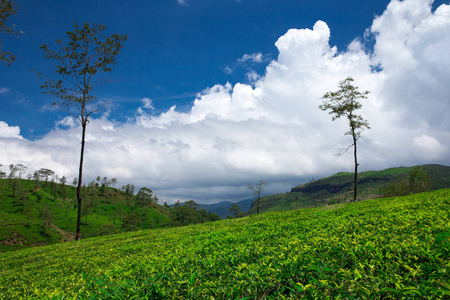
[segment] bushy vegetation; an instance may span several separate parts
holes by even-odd
[[[0,252],[20,249],[32,246],[37,246],[59,242],[73,240],[76,221],[75,187],[53,181],[45,181],[27,180],[14,178],[10,179],[0,179]],[[136,202],[136,196],[113,188],[108,186],[100,179],[92,182],[83,188],[84,198],[82,232],[84,238],[101,235],[117,233],[125,231],[122,226],[130,214],[138,214],[143,228],[155,228],[169,225],[170,220],[165,209],[155,203],[148,203],[147,207],[143,213],[142,205]],[[131,226],[126,230],[136,230]]]
[[[65,178],[57,183],[54,179],[48,180],[37,177],[33,180],[26,180],[13,176],[7,179],[0,179],[0,252],[17,250],[29,247],[38,246],[74,240],[77,213],[76,192],[74,186],[67,185]],[[82,237],[85,238],[138,230],[171,226],[178,226],[213,221],[220,219],[217,215],[208,213],[197,206],[195,202],[190,201],[188,205],[180,205],[173,207],[159,205],[157,196],[148,188],[142,188],[135,194],[135,187],[131,184],[124,185],[121,190],[115,189],[110,185],[116,181],[99,177],[82,188],[83,201],[82,214]]]
[[[401,197],[381,199],[284,212],[268,213],[210,223],[173,228],[147,230],[48,246],[0,254],[0,298],[71,299],[222,299],[358,299],[362,298],[387,299],[433,299],[450,297],[450,214],[450,189]]]

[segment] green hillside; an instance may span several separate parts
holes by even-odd
[[[183,227],[148,230],[96,238],[0,254],[0,299],[129,299],[133,298],[148,299],[347,299],[369,298],[380,299],[433,299],[450,297],[450,189],[394,198],[387,198],[309,209],[254,215],[248,217]]]
[[[77,214],[75,198],[75,188],[71,186],[64,186],[60,184],[40,182],[38,186],[31,180],[23,180],[15,179],[11,182],[3,178],[0,182],[0,252],[12,251],[29,247],[40,246],[73,240]],[[82,218],[82,237],[85,238],[122,232],[133,229],[132,217],[136,218],[143,216],[145,220],[139,224],[139,228],[155,228],[166,226],[170,223],[167,210],[155,203],[144,210],[145,215],[142,215],[143,206],[137,205],[134,196],[113,188],[99,186],[84,188],[85,202],[88,206]],[[48,211],[46,220],[43,216],[43,211]]]
[[[341,172],[332,176],[317,180],[292,188],[291,192],[265,196],[260,199],[260,212],[281,211],[312,207],[316,207],[330,204],[346,202],[351,200],[353,196],[353,173]],[[405,167],[391,168],[379,171],[369,171],[358,173],[358,196],[359,200],[375,199],[384,196],[384,190],[390,184],[407,179],[411,171],[419,167],[427,172],[431,184],[428,190],[434,190],[446,188],[450,188],[450,167],[435,164],[410,167]],[[256,214],[256,204],[254,201],[248,213],[251,214]]]

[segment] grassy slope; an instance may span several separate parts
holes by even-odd
[[[58,198],[52,200],[50,188],[42,188],[33,192],[33,182],[26,180],[20,180],[27,193],[27,202],[33,208],[28,220],[22,206],[18,205],[17,198],[11,197],[11,192],[7,190],[7,179],[0,180],[0,252],[12,251],[29,247],[51,244],[72,239],[75,228],[77,211],[71,199],[75,199],[75,188],[71,186],[66,186],[67,199]],[[83,217],[81,231],[83,237],[97,236],[113,232],[120,232],[121,218],[127,213],[135,211],[141,212],[141,208],[136,206],[121,191],[110,189],[112,196],[108,199],[99,195],[96,208],[92,209],[87,218]],[[144,225],[148,228],[165,226],[170,221],[168,217],[155,208],[147,208],[148,222]],[[54,216],[53,224],[48,231],[43,227],[39,215],[44,205],[48,204]]]
[[[344,299],[367,297],[394,299],[413,297],[433,298],[450,297],[450,189],[396,198],[388,198],[293,211],[261,214],[243,218],[184,227],[149,230],[47,246],[0,254],[0,298],[62,298],[121,299],[136,296],[151,299],[239,299],[246,297],[253,299],[324,299],[330,297]]]
[[[264,197],[260,200],[260,212],[281,211],[312,207],[316,207],[332,203],[346,202],[352,199],[353,179],[353,173],[345,172],[341,172],[332,176],[314,181],[292,188],[291,192],[272,195]],[[360,200],[374,199],[382,196],[382,190],[389,183],[399,178],[406,178],[410,172],[415,167],[400,167],[396,168],[391,168],[379,171],[369,171],[358,173],[358,188]],[[446,188],[450,188],[450,167],[439,165],[423,165],[422,167],[429,173],[431,181],[433,185],[432,190]],[[248,213],[252,214],[256,213],[256,203],[254,202]]]

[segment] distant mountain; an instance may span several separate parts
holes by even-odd
[[[266,196],[260,199],[260,212],[291,210],[302,208],[313,207],[342,202],[347,202],[352,199],[353,179],[353,173],[345,172],[341,172],[332,176],[307,183],[292,188],[291,192]],[[405,167],[391,168],[379,171],[369,171],[358,173],[358,196],[359,200],[365,200],[383,197],[383,191],[388,185],[388,184],[400,179],[406,179],[410,173],[415,167]],[[431,190],[450,188],[450,167],[436,164],[419,166],[427,171],[432,185]],[[256,201],[249,210],[249,214],[256,214]]]
[[[251,205],[254,200],[254,198],[249,198],[251,199],[248,199],[237,202],[224,201],[213,204],[197,204],[202,208],[203,208],[209,213],[215,213],[221,217],[222,219],[226,219],[228,215],[232,215],[231,214],[229,210],[233,204],[238,204],[241,210],[242,211],[246,212],[250,209]]]

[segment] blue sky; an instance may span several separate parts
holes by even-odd
[[[116,80],[94,91],[96,96],[111,103],[107,112],[97,115],[88,129],[91,137],[87,145],[87,179],[99,176],[117,177],[120,182],[151,187],[169,202],[179,199],[193,199],[203,202],[239,200],[248,196],[245,186],[262,178],[273,183],[266,188],[271,192],[288,191],[289,187],[311,178],[330,175],[334,172],[351,169],[351,155],[336,160],[335,151],[349,142],[344,135],[345,124],[333,123],[327,114],[316,109],[324,92],[335,89],[339,80],[351,75],[361,87],[372,92],[365,112],[372,128],[362,142],[361,153],[363,170],[423,163],[449,164],[449,124],[443,114],[449,107],[447,83],[450,77],[446,67],[450,62],[447,51],[449,27],[448,1],[409,0],[393,1],[196,0],[122,1],[45,1],[18,1],[18,14],[10,19],[23,33],[17,38],[1,34],[3,48],[14,53],[18,59],[9,67],[3,62],[0,66],[0,123],[0,142],[5,150],[0,156],[0,164],[23,163],[32,171],[41,167],[53,168],[62,176],[75,177],[78,156],[77,123],[50,107],[54,100],[40,91],[40,81],[30,69],[51,74],[52,69],[39,47],[44,43],[53,49],[56,39],[65,39],[65,33],[73,28],[73,22],[92,22],[108,25],[108,33],[129,34],[112,76]]]
[[[43,42],[51,47],[57,39],[66,38],[66,32],[73,28],[73,20],[79,23],[92,22],[108,25],[108,32],[128,34],[128,39],[112,76],[119,81],[107,85],[96,93],[100,97],[111,99],[115,106],[111,116],[120,120],[126,120],[140,104],[140,98],[147,97],[153,100],[156,113],[164,111],[176,104],[178,109],[189,110],[196,94],[213,85],[244,81],[247,70],[251,67],[263,74],[265,65],[278,55],[274,42],[290,28],[309,28],[318,20],[324,20],[333,30],[330,42],[342,50],[356,37],[362,37],[374,16],[382,13],[389,1],[337,1],[257,0],[186,0],[183,4],[175,0],[143,1],[18,1],[19,13],[11,18],[11,23],[16,24],[18,29],[24,32],[19,39],[3,35],[4,47],[17,55],[17,60],[10,68],[2,67],[2,86],[10,89],[10,96],[1,100],[6,105],[0,114],[0,119],[11,125],[20,126],[22,135],[26,138],[37,139],[52,129],[57,115],[53,112],[41,110],[54,100],[40,93],[40,81],[30,69],[48,73],[52,71],[39,48]],[[264,55],[264,61],[258,66],[237,62],[244,54],[260,53]]]

